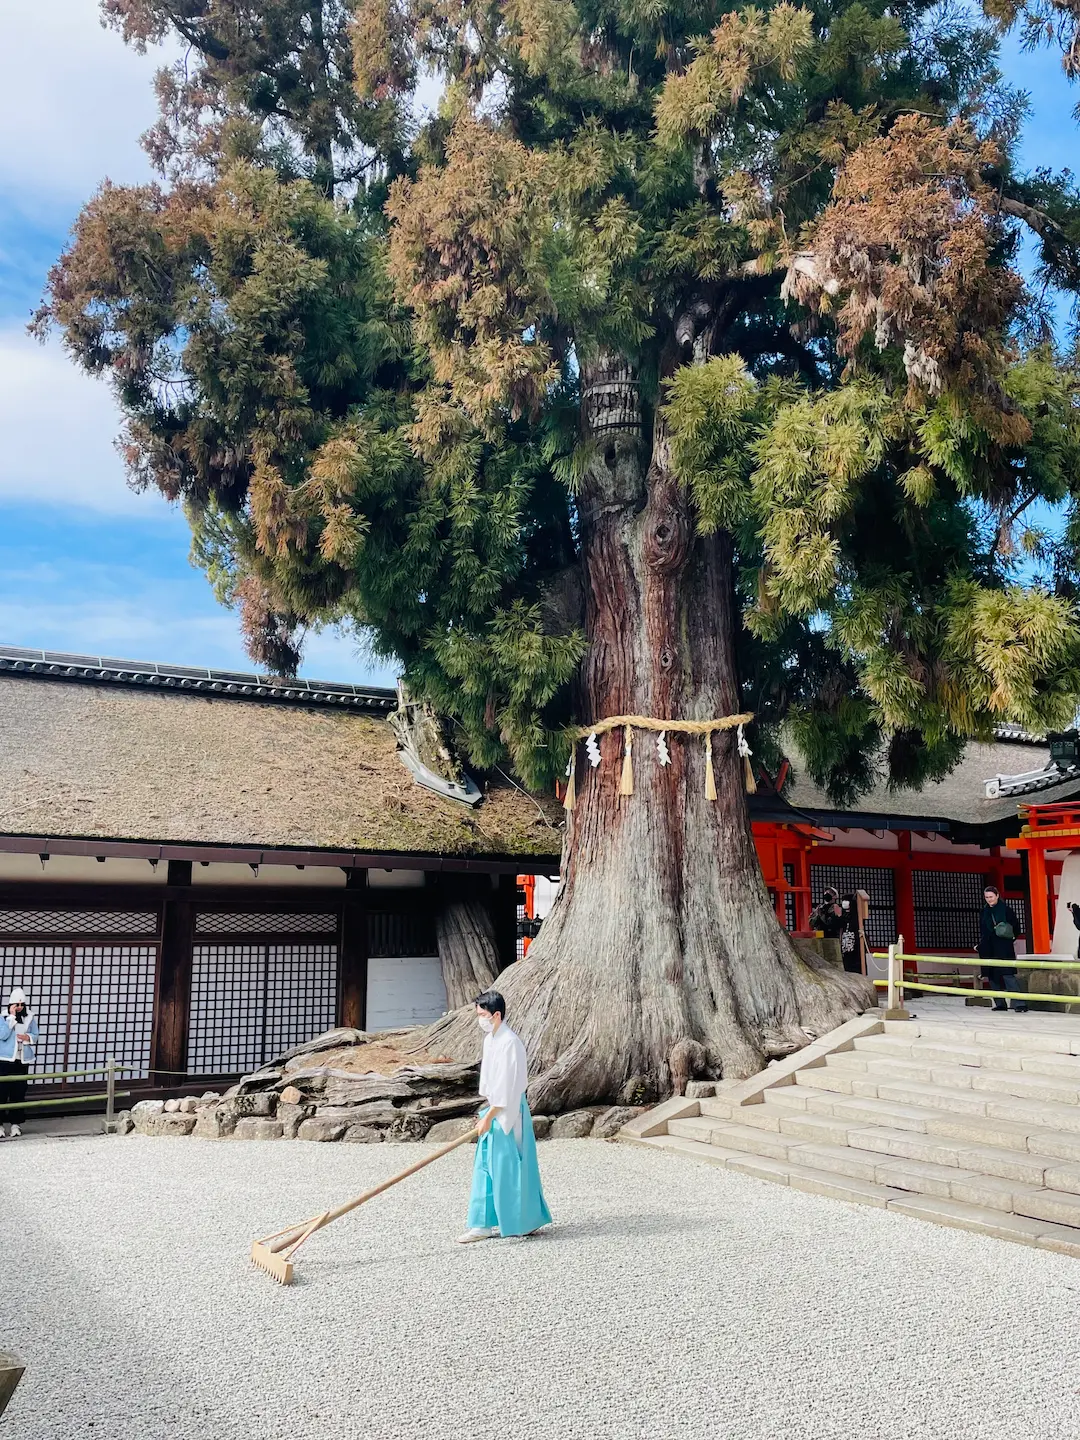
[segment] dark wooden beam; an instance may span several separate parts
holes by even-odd
[[[184,1072],[187,1064],[188,1029],[191,993],[195,910],[190,882],[191,862],[169,861],[169,888],[187,897],[166,899],[163,910],[162,941],[158,957],[151,1051],[151,1080],[156,1080],[155,1071]]]
[[[340,1024],[362,1030],[366,1028],[368,969],[369,952],[367,904],[369,896],[366,871],[349,876],[341,916],[339,958]]]
[[[0,835],[0,853],[19,853],[155,860],[171,860],[289,866],[296,865],[364,870],[368,868],[491,874],[558,871],[559,856],[523,857],[496,855],[483,858],[414,853],[287,849],[249,845],[219,846],[58,836]]]
[[[494,924],[496,952],[501,970],[514,963],[517,957],[517,875],[500,875],[490,900]]]

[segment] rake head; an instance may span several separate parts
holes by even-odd
[[[252,1244],[251,1259],[254,1264],[264,1270],[279,1283],[285,1285],[291,1284],[293,1279],[293,1261],[280,1254],[274,1253],[265,1241],[256,1241]]]

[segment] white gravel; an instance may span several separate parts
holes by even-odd
[[[457,1152],[311,1240],[301,1254],[296,1285],[282,1289],[246,1260],[250,1239],[347,1197],[416,1158],[416,1148],[127,1138],[26,1139],[0,1145],[0,1226],[5,1254],[0,1287],[0,1345],[19,1350],[29,1367],[0,1431],[25,1440],[543,1440],[885,1440],[1061,1440],[1080,1435],[1080,1393],[1072,1362],[1080,1342],[1080,1262],[798,1193],[657,1152],[598,1142],[544,1142],[538,1152],[556,1227],[542,1238],[459,1247],[471,1155]]]

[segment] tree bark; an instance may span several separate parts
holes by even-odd
[[[450,1011],[472,1004],[477,996],[494,985],[498,967],[494,930],[490,913],[481,900],[472,900],[450,903],[441,910],[436,921],[438,952]]]
[[[705,798],[706,746],[700,737],[669,734],[670,767],[660,767],[654,735],[634,731],[634,794],[619,795],[623,734],[615,731],[600,738],[602,764],[593,770],[578,747],[576,805],[568,820],[562,889],[527,957],[499,976],[510,1022],[526,1043],[530,1062],[529,1102],[537,1113],[604,1101],[649,1101],[682,1087],[689,1067],[712,1077],[743,1077],[874,1004],[868,981],[800,957],[779,923],[762,879],[748,818],[743,769],[733,730],[712,739],[717,800]],[[628,374],[613,384],[611,363],[599,381],[584,372],[584,413],[598,453],[579,497],[588,647],[577,706],[585,724],[616,714],[705,720],[741,711],[735,666],[736,608],[731,537],[697,535],[685,488],[674,479],[662,422],[654,427],[647,470],[634,420],[634,386]],[[470,1012],[442,1020],[426,1042],[463,1059],[476,1057],[479,1039]]]

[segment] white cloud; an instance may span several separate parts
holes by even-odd
[[[145,517],[168,515],[169,507],[159,495],[133,493],[126,484],[124,467],[113,443],[121,427],[121,417],[106,383],[89,377],[75,367],[55,340],[43,347],[18,327],[0,328],[0,499],[83,507],[96,511],[137,513]]]
[[[59,203],[76,204],[89,196],[106,176],[118,182],[141,181],[150,175],[150,166],[138,143],[140,136],[156,119],[156,100],[152,87],[153,73],[177,53],[175,48],[150,50],[142,56],[127,46],[116,32],[101,27],[95,0],[24,0],[4,6],[4,43],[0,50],[0,132],[6,139],[0,150],[0,186],[8,192],[8,200],[30,214]]]
[[[32,648],[121,659],[200,666],[249,672],[256,668],[243,649],[237,615],[217,607],[201,575],[166,580],[132,568],[83,564],[39,565],[0,578],[0,643]],[[356,639],[333,629],[308,637],[301,673],[309,678],[392,686],[395,672],[360,655]]]

